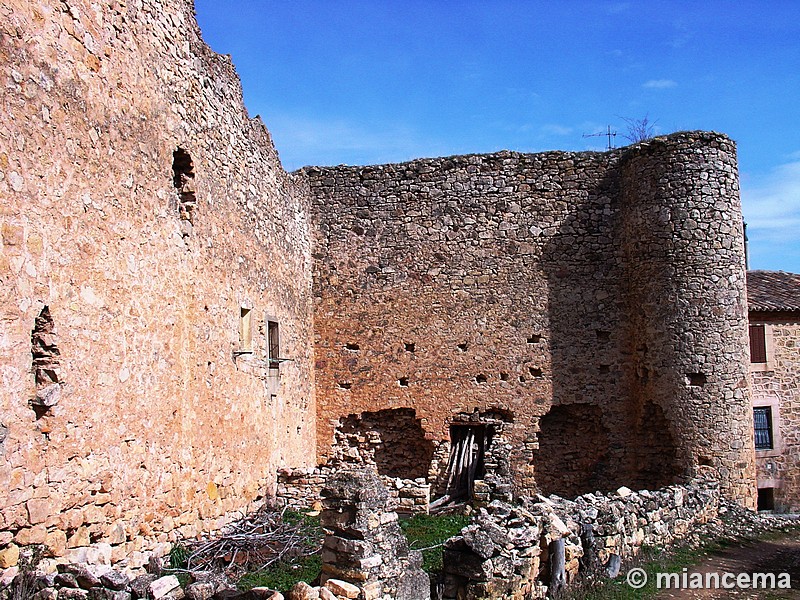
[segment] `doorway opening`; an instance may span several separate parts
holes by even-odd
[[[485,459],[486,449],[490,446],[493,434],[493,428],[484,424],[452,424],[450,428],[451,450],[447,470],[447,478],[446,493],[450,501],[471,498],[475,480],[483,479],[485,472]]]

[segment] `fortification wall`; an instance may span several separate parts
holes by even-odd
[[[316,234],[314,276],[319,458],[330,459],[335,430],[350,414],[411,408],[434,447],[431,478],[440,478],[447,461],[452,423],[464,424],[466,415],[505,419],[502,439],[508,463],[501,466],[523,492],[538,488],[567,496],[624,485],[653,488],[693,476],[703,464],[718,470],[726,493],[752,506],[752,432],[744,358],[746,327],[743,251],[734,145],[724,135],[690,132],[607,153],[494,154],[418,160],[393,166],[305,168],[313,196]]]
[[[240,84],[228,57],[214,55],[201,40],[189,0],[136,0],[95,3],[81,0],[5,0],[0,7],[0,54],[3,92],[0,140],[2,327],[0,346],[2,436],[0,465],[0,544],[47,543],[50,554],[79,560],[89,543],[110,543],[114,560],[169,540],[219,526],[227,515],[273,492],[279,464],[309,465],[315,454],[309,207],[303,181],[284,173],[267,131],[259,119],[249,119],[243,106]],[[280,369],[267,368],[266,316],[280,326]]]

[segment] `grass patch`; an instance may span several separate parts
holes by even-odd
[[[443,551],[442,544],[448,539],[458,534],[462,528],[469,524],[470,517],[461,515],[446,515],[434,516],[423,514],[419,514],[400,522],[401,527],[412,549],[423,549],[423,570],[429,574],[443,570]]]
[[[288,561],[279,561],[262,570],[247,574],[238,581],[237,586],[241,591],[247,591],[255,587],[264,587],[285,592],[292,588],[297,582],[302,581],[312,584],[319,578],[321,571],[321,558],[319,554],[309,555]]]

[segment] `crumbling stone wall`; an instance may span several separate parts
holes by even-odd
[[[616,576],[621,562],[638,554],[643,546],[662,547],[681,541],[718,516],[721,496],[715,481],[695,480],[686,485],[676,485],[653,491],[631,492],[627,487],[610,494],[585,494],[570,501],[552,496],[526,499],[523,506],[514,506],[496,500],[478,511],[471,524],[445,543],[445,573],[442,598],[502,598],[506,599],[545,598],[554,585],[552,554],[553,542],[564,540],[563,566],[566,579],[560,585],[569,585],[580,572],[599,570]]]
[[[457,414],[500,410],[514,419],[509,458],[519,491],[535,491],[539,420],[554,406],[583,403],[600,407],[602,429],[609,431],[608,478],[597,483],[604,490],[626,481],[645,488],[692,476],[702,464],[717,468],[726,494],[750,506],[754,504],[751,418],[747,382],[743,244],[734,144],[718,133],[687,132],[606,153],[548,153],[528,155],[513,152],[417,160],[405,164],[304,169],[312,194],[316,237],[314,275],[319,461],[331,456],[336,421],[354,412],[413,407],[423,427],[441,447],[449,442],[449,427]],[[665,477],[652,465],[663,448],[667,447]],[[646,415],[658,415],[661,432],[651,432]],[[440,471],[447,463],[434,453]]]
[[[315,453],[315,418],[311,334],[309,203],[303,181],[284,173],[268,132],[259,119],[249,119],[243,105],[240,85],[229,58],[215,54],[202,42],[189,0],[145,0],[90,2],[82,0],[7,0],[0,7],[3,107],[0,119],[0,288],[1,292],[0,385],[0,548],[45,542],[49,554],[76,558],[90,544],[110,544],[112,560],[144,561],[140,552],[156,544],[221,526],[228,514],[275,492],[275,469],[281,464],[310,465]],[[280,368],[268,368],[265,317],[280,324]]]
[[[392,409],[348,415],[342,418],[335,431],[335,437],[331,465],[374,465],[380,475],[405,479],[413,479],[427,477],[434,450],[431,440],[427,440],[413,409]]]
[[[759,487],[772,488],[774,509],[779,512],[800,512],[800,317],[796,314],[751,313],[751,322],[765,323],[769,330],[768,361],[766,370],[754,370],[751,374],[753,385],[753,403],[758,406],[771,404],[773,411],[772,417],[773,437],[776,447],[771,451],[756,451],[757,477]]]

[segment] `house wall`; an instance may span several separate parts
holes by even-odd
[[[767,330],[767,355],[768,361],[766,365],[752,365],[751,375],[753,384],[753,406],[772,406],[774,450],[756,451],[757,480],[759,488],[773,488],[774,509],[780,512],[800,512],[800,317],[793,314],[771,315],[767,313],[751,313],[750,323],[765,323]]]
[[[450,424],[461,415],[498,413],[508,416],[503,438],[508,443],[509,467],[519,491],[535,490],[540,428],[553,405],[573,416],[554,420],[565,445],[565,461],[575,455],[576,469],[565,469],[579,494],[581,480],[611,490],[623,484],[650,488],[691,476],[705,465],[720,473],[725,493],[753,506],[752,420],[747,382],[743,244],[734,143],[722,135],[693,132],[660,138],[632,148],[603,153],[492,154],[416,160],[405,164],[304,169],[313,195],[315,230],[314,278],[319,460],[331,458],[335,430],[350,414],[411,407],[435,447],[431,478],[441,477],[447,454]],[[604,454],[596,460],[582,460],[596,451],[595,436],[580,435],[580,415],[594,412],[583,405],[600,408],[599,434],[609,438]]]
[[[0,544],[48,543],[50,554],[77,553],[91,543],[110,543],[115,560],[165,541],[221,526],[227,515],[273,493],[279,464],[311,465],[315,452],[309,205],[303,181],[284,173],[268,132],[259,119],[249,119],[242,103],[241,87],[229,57],[213,54],[200,38],[191,2],[178,0],[87,1],[7,0],[0,7],[3,107],[0,113],[0,271],[2,298],[0,305],[0,438]],[[265,314],[279,320],[283,358],[277,377],[266,368]],[[240,307],[252,309],[253,354],[240,355]],[[180,147],[190,155],[193,175],[174,185],[173,154]],[[40,366],[32,367],[32,332],[44,310],[53,320],[37,332]],[[196,201],[189,220],[179,205],[194,193]]]

